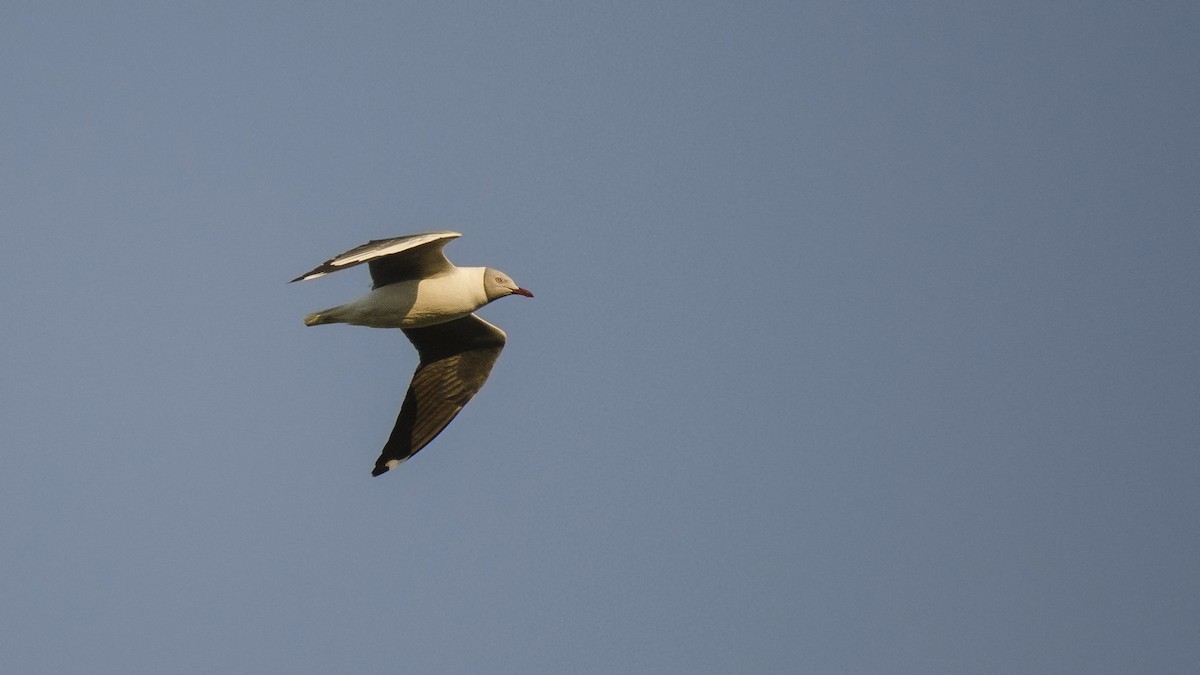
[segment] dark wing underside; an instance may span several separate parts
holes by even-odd
[[[505,334],[498,328],[472,314],[457,320],[422,328],[403,330],[417,349],[421,360],[410,384],[394,428],[372,472],[376,477],[415,454],[431,441],[447,426],[484,384],[505,343]]]
[[[387,239],[374,240],[338,255],[292,281],[311,279],[364,263],[368,263],[375,288],[400,281],[427,277],[454,267],[443,254],[444,245],[461,234],[449,231],[437,231]]]

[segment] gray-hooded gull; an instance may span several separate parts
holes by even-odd
[[[396,422],[371,474],[375,477],[399,465],[432,441],[454,418],[482,386],[505,343],[506,333],[472,313],[493,300],[513,294],[534,297],[531,292],[518,286],[504,273],[489,267],[455,267],[443,254],[444,245],[461,234],[450,231],[437,231],[381,240],[374,240],[332,258],[291,282],[316,278],[366,262],[374,285],[369,293],[349,303],[311,314],[304,319],[307,326],[341,323],[381,328],[401,328],[418,351],[420,362],[410,384]]]

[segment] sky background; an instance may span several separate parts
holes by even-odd
[[[0,658],[9,673],[1196,673],[1200,666],[1200,14],[1195,3],[403,2],[8,2],[0,6]],[[443,434],[400,470],[370,478],[417,360],[401,332],[301,324],[304,315],[365,293],[364,268],[290,286],[287,280],[366,240],[435,229],[463,232],[446,250],[456,264],[497,266],[538,296],[502,300],[479,312],[510,336],[488,384]]]

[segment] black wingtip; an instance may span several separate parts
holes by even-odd
[[[320,272],[322,276],[324,274],[328,274],[328,270],[323,270],[319,267],[312,270],[295,278],[287,283],[294,283],[300,281],[302,281],[315,276],[320,276],[316,273]]]
[[[384,465],[380,465],[375,467],[372,471],[372,477],[376,477],[388,471],[390,468]]]

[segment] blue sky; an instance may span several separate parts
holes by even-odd
[[[1193,3],[13,3],[0,8],[0,344],[0,656],[13,673],[619,672],[1066,673],[1190,672],[1200,664],[1200,340],[1200,79],[1200,14]],[[402,469],[370,478],[417,359],[401,332],[302,325],[303,315],[359,295],[370,285],[361,268],[299,285],[285,281],[366,240],[434,229],[463,232],[446,250],[456,264],[500,267],[538,297],[500,301],[480,312],[510,337],[489,382],[449,429]]]

